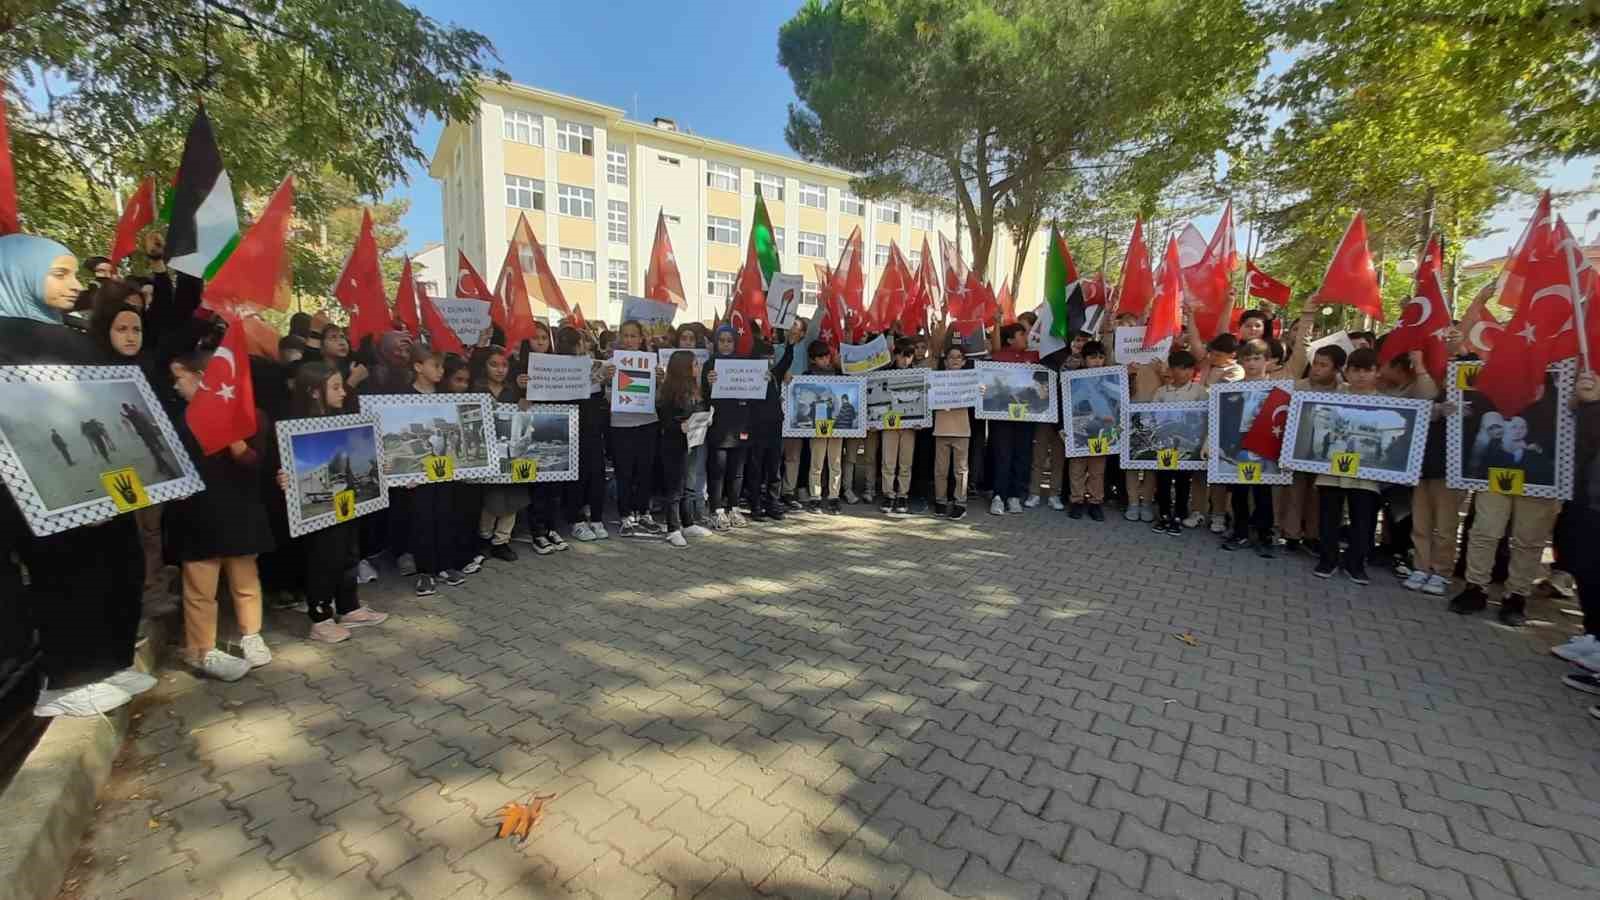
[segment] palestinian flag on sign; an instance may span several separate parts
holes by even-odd
[[[631,370],[619,370],[617,377],[617,390],[623,393],[642,394],[649,394],[651,390],[651,373],[643,371]]]
[[[208,281],[237,246],[240,234],[236,205],[230,180],[225,170],[209,119],[203,107],[197,113],[188,133],[172,198],[166,250],[171,268]]]

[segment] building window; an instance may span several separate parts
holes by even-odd
[[[911,269],[915,270],[921,263],[922,256],[920,248],[909,251],[908,257],[908,265]]]
[[[819,297],[819,287],[818,283],[809,281],[804,281],[802,286],[801,305],[808,305],[813,307],[818,303]]]
[[[865,213],[865,205],[861,198],[851,193],[846,192],[841,194],[841,200],[840,211],[844,214],[860,217],[864,217]]]
[[[874,248],[874,266],[880,268],[884,267],[888,264],[890,252],[889,244],[876,244]]]
[[[720,298],[725,301],[732,296],[735,279],[735,272],[707,271],[707,294],[712,297]]]
[[[910,214],[910,224],[913,229],[932,230],[932,213],[929,211],[913,209]]]
[[[739,170],[735,167],[713,162],[707,162],[706,187],[727,191],[736,192],[740,191],[740,181]]]
[[[570,152],[592,157],[594,153],[594,142],[592,126],[574,122],[563,121],[558,124],[557,139],[557,149],[561,151]]]
[[[506,206],[527,210],[545,210],[545,193],[543,181],[509,174],[505,176]],[[457,181],[458,206],[460,203],[461,182]]]
[[[739,241],[739,223],[737,219],[713,216],[707,216],[706,239],[712,242],[724,243],[737,245]]]
[[[681,166],[681,159],[677,157],[657,154],[657,158],[660,163],[676,167]]]
[[[835,255],[841,258],[849,244],[849,238],[846,236],[840,236],[836,238],[836,248]]]
[[[895,201],[883,201],[877,204],[877,221],[881,223],[899,224],[901,220],[900,204]]]
[[[785,246],[785,230],[781,227],[774,227],[773,231],[775,247],[780,254],[784,252]]]
[[[593,189],[564,184],[558,186],[558,212],[563,215],[589,219],[594,219],[594,194]]]
[[[607,180],[610,184],[624,186],[628,185],[628,154],[626,146],[609,145],[607,152]]]
[[[782,176],[757,172],[754,175],[754,181],[760,194],[765,200],[781,202],[785,199],[784,180]]]
[[[596,256],[594,251],[563,248],[559,252],[559,270],[560,277],[574,280],[591,281],[596,280]]]
[[[612,259],[608,261],[608,294],[611,301],[620,303],[624,301],[629,291],[629,278],[628,261]]]
[[[512,110],[503,110],[503,137],[507,140],[543,147],[543,117],[522,111]]]
[[[614,243],[629,244],[628,205],[626,201],[608,200],[608,240]]]
[[[802,206],[825,210],[827,206],[826,198],[827,192],[824,186],[801,181],[799,185],[799,201]]]
[[[798,232],[798,252],[799,256],[822,258],[825,254],[825,235],[821,233],[802,231]]]

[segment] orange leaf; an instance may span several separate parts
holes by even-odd
[[[525,804],[512,801],[502,806],[497,812],[500,822],[497,832],[497,838],[516,837],[525,842],[530,835],[531,829],[541,821],[546,803],[557,795],[552,794],[531,797],[530,802]]]

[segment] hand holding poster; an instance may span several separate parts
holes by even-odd
[[[780,331],[790,328],[795,320],[804,282],[803,276],[796,274],[774,273],[771,278],[767,296],[767,313],[769,326]]]
[[[714,368],[715,376],[711,391],[711,399],[735,399],[758,400],[765,399],[767,391],[769,370],[767,360],[745,360],[724,358],[717,360]]]
[[[471,298],[434,299],[434,304],[451,330],[465,343],[471,344],[491,325],[491,303]]]
[[[931,371],[926,375],[929,388],[928,397],[928,405],[929,409],[976,408],[980,401],[980,373],[974,369],[944,371]]]
[[[891,361],[888,343],[884,336],[880,335],[867,343],[858,345],[846,344],[839,345],[843,372],[847,375],[863,374],[887,366]]]
[[[1166,359],[1171,349],[1172,337],[1165,338],[1155,346],[1147,349],[1143,347],[1146,330],[1145,326],[1125,326],[1115,328],[1115,361],[1119,366],[1134,363],[1145,364]]]
[[[586,356],[572,356],[533,353],[528,356],[528,382],[527,396],[529,400],[549,402],[584,400],[591,395],[591,374],[594,360]]]
[[[701,348],[666,348],[657,351],[659,361],[658,365],[662,369],[666,369],[673,355],[678,352],[688,352],[694,355],[695,359],[694,371],[698,373],[705,362],[710,356],[710,350]]]
[[[1313,358],[1318,350],[1325,346],[1337,346],[1344,350],[1346,355],[1354,352],[1355,346],[1347,331],[1339,331],[1309,343],[1307,354],[1308,359]]]
[[[612,383],[611,412],[642,413],[653,412],[655,407],[655,380],[658,357],[653,351],[613,351],[610,362],[615,368]]]

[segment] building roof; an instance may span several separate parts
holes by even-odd
[[[1497,272],[1502,269],[1508,258],[1506,255],[1490,259],[1472,262],[1462,266],[1462,274],[1467,275],[1475,275],[1487,272]],[[1582,247],[1584,259],[1591,265],[1600,270],[1600,242]]]

